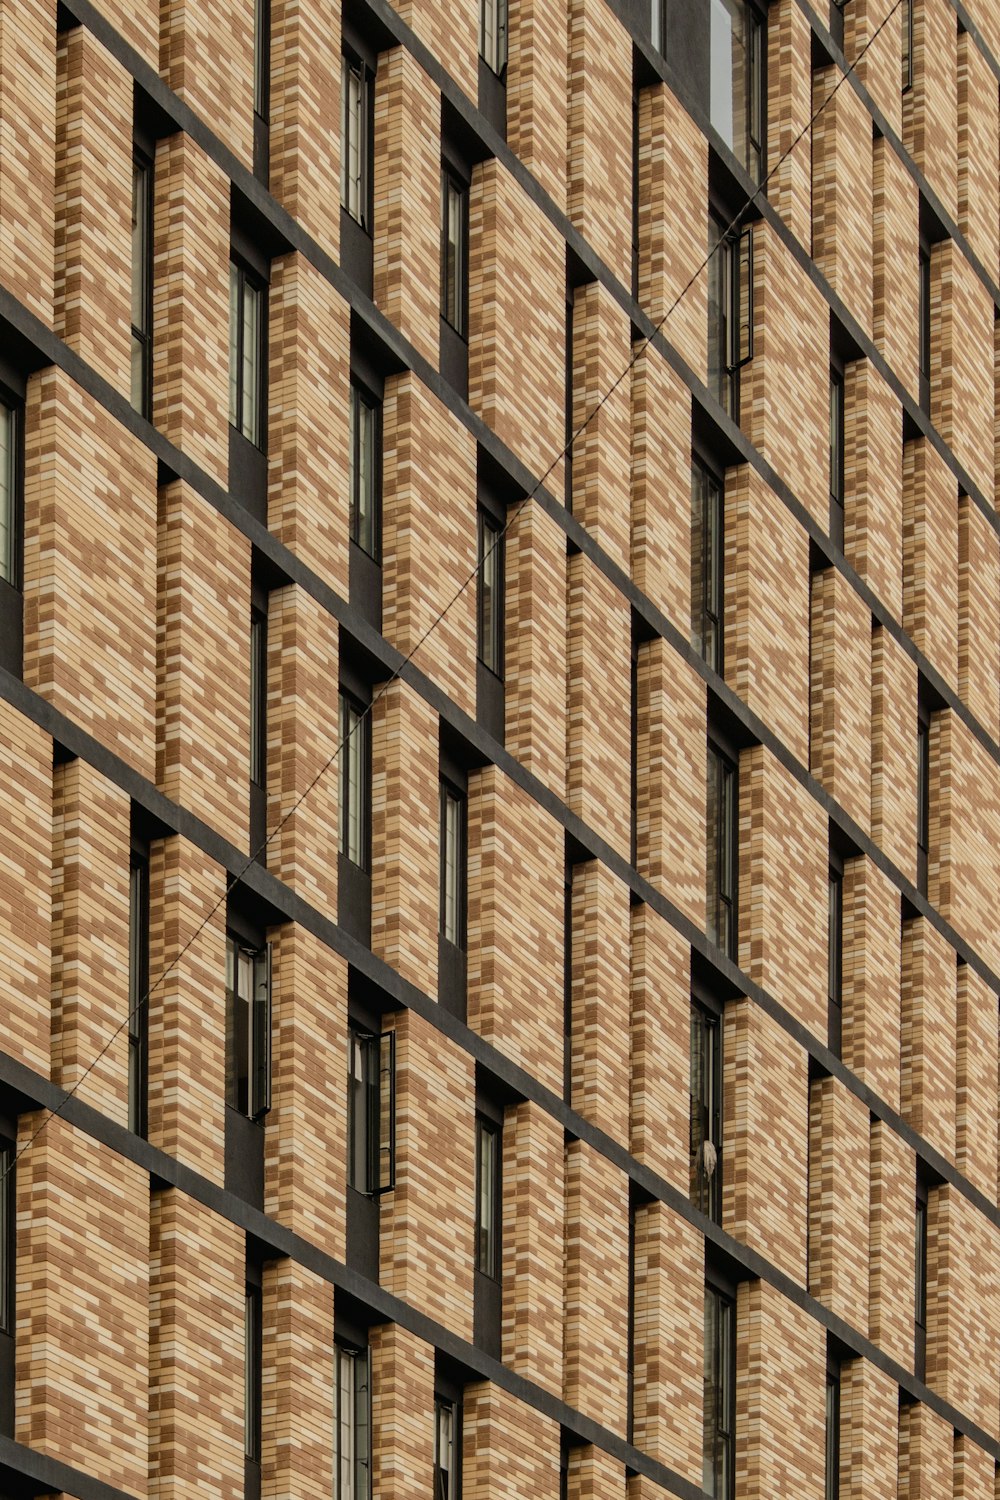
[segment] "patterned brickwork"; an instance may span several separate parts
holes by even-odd
[[[915,918],[903,924],[901,951],[901,1033],[900,1037],[901,1111],[904,1118],[948,1159],[955,1158],[956,1044],[956,985],[954,952],[927,919]]]
[[[538,506],[529,503],[518,511],[506,536],[505,705],[505,743],[508,750],[533,774],[559,796],[565,795],[566,697],[566,637],[565,540],[562,532]]]
[[[990,375],[991,327],[995,312],[993,300],[959,250],[951,241],[934,248],[931,264],[931,416],[935,426],[980,489],[989,494],[993,478],[991,431],[994,391]]]
[[[689,1133],[690,953],[677,932],[648,905],[636,905],[631,912],[631,1095],[630,1102],[631,1152],[639,1160],[686,1194],[689,1188]]]
[[[886,1102],[896,1109],[899,1103],[900,1013],[897,1001],[900,989],[899,897],[891,883],[873,863],[861,856],[845,862],[843,882],[842,1022],[843,1030],[842,1053],[845,1063]]]
[[[602,835],[616,851],[628,858],[631,844],[630,702],[631,690],[631,618],[625,601],[585,555],[579,552],[567,560],[567,802],[571,810]]]
[[[0,997],[4,1018],[4,1048],[10,1055],[47,1077],[50,1064],[50,986],[52,815],[52,741],[46,734],[4,702],[0,707],[0,770],[13,802],[8,825],[10,831],[0,850]]]
[[[385,1500],[406,1500],[410,1496],[431,1493],[433,1472],[434,1349],[394,1323],[385,1323],[372,1332],[372,1416],[375,1435],[372,1458],[372,1492]]]
[[[538,805],[492,766],[469,778],[468,1025],[560,1095],[563,1083],[562,1049],[564,990],[564,893],[562,828]]]
[[[636,1445],[696,1484],[701,1483],[703,1350],[701,1346],[704,1248],[698,1231],[660,1202],[636,1208],[634,1234],[634,1306],[633,1439]]]
[[[568,1500],[602,1500],[615,1494],[625,1495],[625,1467],[605,1453],[591,1445],[572,1448],[568,1460],[567,1493]]]
[[[812,255],[817,265],[867,333],[871,332],[872,305],[873,195],[870,138],[870,118],[858,95],[847,85],[833,91],[841,74],[833,66],[813,72],[812,107],[818,114],[812,129]]]
[[[824,1494],[823,1449],[825,1385],[825,1341],[819,1326],[762,1280],[740,1283],[737,1300],[737,1338],[741,1346],[736,1369],[736,1436],[737,1464],[742,1464],[743,1492],[748,1500],[793,1493],[805,1500],[822,1500]]]
[[[477,98],[477,20],[475,6],[443,7],[435,0],[399,0],[398,13],[430,50],[470,99]]]
[[[276,200],[334,255],[338,254],[340,223],[340,138],[333,124],[340,115],[340,8],[324,5],[321,0],[270,0],[270,190]]]
[[[55,225],[55,329],[63,339],[122,393],[129,394],[130,274],[132,79],[88,33],[79,27],[61,37],[58,53]]]
[[[810,691],[810,771],[865,832],[869,829],[871,800],[871,656],[869,643],[870,615],[842,574],[831,567],[811,575]]]
[[[289,1258],[267,1262],[263,1269],[263,1313],[261,1457],[262,1472],[271,1476],[275,1495],[332,1494],[334,1479],[333,1446],[335,1392],[332,1379],[333,1291],[327,1282]]]
[[[17,1308],[18,1325],[16,1437],[22,1442],[65,1463],[103,1475],[106,1482],[141,1498],[147,1494],[147,1423],[150,1417],[149,1250],[149,1198],[146,1172],[57,1118],[18,1164],[18,1213],[25,1227],[18,1267]],[[41,1116],[28,1113],[21,1118],[22,1146],[41,1123]]]
[[[690,483],[690,398],[678,375],[653,351],[647,350],[635,357],[631,383],[632,439],[631,573],[634,582],[686,637],[691,631],[691,543],[689,518],[677,501]]]
[[[473,1210],[475,1182],[474,1071],[469,1055],[444,1041],[430,1024],[408,1010],[394,1016],[396,1081],[395,1188],[383,1196],[380,1212],[380,1281],[391,1291],[468,1340],[472,1331]]]
[[[994,740],[1000,739],[1000,694],[996,688],[1000,677],[1000,630],[996,627],[1000,614],[1000,544],[987,519],[967,497],[960,496],[958,504],[958,691],[963,701]]]
[[[476,449],[472,437],[410,373],[388,380],[383,413],[383,635],[405,656],[416,650],[416,666],[442,686],[452,700],[473,717],[475,713],[476,653],[476,581],[469,582],[477,563],[476,516]]]
[[[515,1401],[514,1396],[487,1382],[478,1382],[465,1388],[463,1431],[463,1495],[466,1500],[520,1500],[528,1493],[539,1500],[557,1500],[559,1489],[559,1427],[553,1420]]]
[[[917,666],[883,626],[872,630],[872,798],[871,823],[872,839],[909,880],[916,879]]]
[[[629,284],[631,273],[632,130],[631,43],[625,27],[603,0],[570,0],[569,6],[567,211],[569,218],[622,284]]]
[[[1000,118],[994,104],[995,79],[983,54],[967,32],[960,29],[957,38],[957,108],[958,130],[957,187],[957,220],[971,247],[989,273],[997,266],[1000,255],[1000,193],[997,174],[990,165],[1000,159]]]
[[[508,0],[507,144],[533,173],[560,211],[566,210],[567,174],[568,48],[568,0]]]
[[[913,641],[952,687],[956,686],[958,651],[958,516],[954,481],[940,455],[926,439],[903,444],[903,625]]]
[[[902,118],[904,144],[951,216],[955,216],[957,197],[957,164],[958,118],[956,26],[953,8],[944,0],[913,0],[913,18],[912,87],[903,93]]]
[[[855,66],[856,73],[897,135],[901,129],[901,94],[900,89],[902,29],[900,16],[881,28],[877,40],[869,46],[874,33],[884,20],[886,8],[879,0],[856,0],[844,10],[844,51],[849,65]]]
[[[148,778],[153,772],[156,639],[155,595],[156,575],[155,461],[153,455],[61,371],[51,367],[32,379],[27,402],[25,452],[24,653],[26,683],[60,710],[70,715]]]
[[[918,1403],[900,1409],[898,1451],[898,1495],[901,1500],[930,1500],[934,1496],[950,1493],[952,1477],[952,1431],[947,1421],[925,1405]]]
[[[440,302],[437,278],[428,272],[439,260],[441,178],[438,93],[413,58],[404,48],[396,48],[381,57],[376,82],[373,267],[375,302],[424,356],[437,364]]]
[[[268,511],[269,530],[345,598],[348,592],[349,311],[346,303],[301,255],[291,253],[273,260],[269,299],[269,357],[268,424],[269,478]]]
[[[993,1025],[993,996],[985,983],[964,963],[957,967],[956,1099],[956,1165],[965,1176],[994,1202],[997,1198],[997,1147],[998,1125],[995,1082],[998,1068],[998,1048],[997,1027]]]
[[[597,861],[587,861],[572,868],[571,1029],[571,1103],[578,1113],[627,1147],[629,1136],[629,1086],[630,1010],[629,1005],[630,913],[628,888]]]
[[[0,7],[0,96],[4,100],[0,116],[0,278],[5,288],[46,324],[52,325],[54,312],[56,133],[56,0],[4,0]]]
[[[563,1333],[564,1349],[564,1398],[572,1407],[597,1417],[611,1430],[624,1434],[627,1417],[626,1371],[620,1363],[607,1360],[606,1351],[620,1346],[627,1337],[628,1309],[628,1239],[629,1191],[627,1178],[583,1141],[572,1141],[566,1147],[565,1290]]]
[[[947,1183],[932,1191],[928,1215],[928,1288],[927,1383],[959,1410],[980,1412],[982,1425],[995,1442],[1000,1424],[1000,1295],[993,1272],[998,1250],[998,1230],[968,1200]]]
[[[159,0],[95,0],[94,8],[108,19],[119,33],[154,70],[158,67],[159,47]]]
[[[253,166],[253,94],[254,0],[160,0],[160,73],[166,83],[205,121],[246,167]]]
[[[810,241],[810,164],[808,151],[801,149],[789,152],[792,141],[808,123],[812,112],[810,95],[811,87],[810,30],[806,16],[792,0],[777,0],[767,11],[767,149],[768,199],[801,244],[808,246]]]
[[[882,1120],[873,1120],[871,1127],[869,1314],[869,1338],[905,1368],[912,1368],[914,1341],[914,1258],[915,1156]]]
[[[551,1117],[531,1101],[522,1101],[505,1110],[503,1139],[502,1350],[505,1364],[559,1397],[563,1388],[563,1247],[565,1160],[562,1130]]]
[[[627,573],[629,569],[630,535],[630,407],[628,382],[622,382],[607,401],[605,395],[631,357],[630,326],[606,289],[596,281],[576,289],[573,302],[572,511],[607,555]]]
[[[845,557],[897,619],[902,612],[902,480],[901,407],[887,383],[868,360],[850,362],[845,370],[845,439],[844,462],[845,498]]]
[[[865,1359],[854,1359],[841,1366],[841,1418],[840,1479],[842,1500],[868,1500],[870,1496],[896,1496],[898,1466],[897,1460],[898,1388],[890,1377]]]
[[[931,781],[931,841],[928,882],[929,899],[965,939],[975,944],[995,973],[1000,966],[1000,939],[994,918],[994,904],[1000,870],[1000,768],[953,712],[942,712],[932,716],[930,743]]]
[[[869,1174],[868,1170],[869,1116],[867,1108],[834,1077],[815,1079],[810,1088],[809,1191],[809,1292],[854,1328],[866,1329],[868,1313],[869,1215]]]
[[[129,883],[129,804],[126,796],[85,762],[77,759],[54,768],[52,799],[52,1078],[122,1124],[127,1123],[128,1077],[128,1041],[126,1028],[114,1035],[129,1011]],[[93,1070],[83,1075],[111,1037],[115,1038]]]
[[[954,1445],[954,1500],[994,1500],[996,1465],[992,1455],[980,1448],[968,1437],[956,1434]]]
[[[874,238],[873,282],[874,292],[873,330],[876,347],[911,395],[917,396],[919,307],[918,260],[918,193],[902,162],[884,138],[873,141]]]

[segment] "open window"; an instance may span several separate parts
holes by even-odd
[[[738,423],[740,418],[740,373],[753,357],[753,224],[732,224],[722,211],[713,208],[709,215],[708,236],[709,263],[708,268],[708,386],[733,421]]]

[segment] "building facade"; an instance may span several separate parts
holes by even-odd
[[[997,1195],[1000,828],[1000,549],[996,311],[1000,305],[1000,9],[994,0],[48,0],[0,1],[0,1496],[68,1494],[83,1500],[420,1500],[997,1500],[1000,1453],[1000,1214]]]

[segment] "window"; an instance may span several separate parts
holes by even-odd
[[[692,464],[691,506],[692,610],[692,644],[710,667],[717,672],[723,672],[724,516],[722,484],[713,475],[695,460]]]
[[[666,32],[666,0],[650,0],[650,30],[652,47],[662,54],[665,50]]]
[[[835,1054],[840,1055],[842,1039],[842,984],[843,962],[843,873],[839,863],[833,864],[831,855],[828,884],[828,1045]]]
[[[927,1316],[928,1224],[928,1187],[926,1181],[918,1169],[916,1193],[914,1231],[915,1235],[914,1331],[914,1372],[920,1379],[924,1379],[926,1367]]]
[[[449,783],[441,782],[441,896],[440,929],[443,936],[456,947],[465,949],[466,864],[466,798]]]
[[[270,1108],[271,981],[270,944],[256,949],[245,946],[230,934],[227,938],[227,1104],[252,1119],[258,1119]]]
[[[250,664],[250,780],[256,785],[262,787],[266,785],[267,746],[267,615],[262,609],[254,607],[251,613]]]
[[[255,0],[254,13],[254,112],[261,120],[266,121],[269,115],[270,25],[270,0]]]
[[[503,677],[504,545],[503,529],[494,519],[480,510],[478,514],[478,555],[477,630],[479,659],[498,677]]]
[[[13,1142],[0,1140],[0,1333],[14,1334],[14,1275],[16,1252],[15,1231],[16,1227],[15,1204],[15,1168],[16,1149]]]
[[[377,562],[380,552],[381,411],[379,403],[352,381],[350,389],[349,481],[350,487],[350,539]]]
[[[446,322],[464,339],[467,335],[468,233],[468,187],[445,169],[442,173],[442,230],[441,313]]]
[[[763,16],[750,0],[710,0],[710,113],[711,123],[755,182],[761,180],[764,157],[765,90],[765,26]]]
[[[826,1383],[825,1443],[825,1500],[838,1500],[840,1488],[839,1480],[840,1420],[840,1364],[828,1355]]]
[[[727,229],[724,221],[713,213],[709,219],[708,387],[734,422],[739,422],[739,395],[740,371],[753,356],[753,241],[751,225]]]
[[[732,1297],[708,1284],[705,1291],[704,1316],[703,1456],[703,1490],[715,1500],[735,1500],[734,1451],[735,1425],[735,1303]]]
[[[476,1122],[476,1203],[475,1226],[475,1263],[477,1271],[494,1280],[500,1279],[500,1156],[501,1136],[500,1127],[494,1122],[479,1116]]]
[[[453,1401],[437,1396],[435,1401],[434,1464],[433,1491],[434,1500],[457,1500],[459,1493],[457,1463],[457,1408]]]
[[[18,541],[20,496],[18,483],[20,427],[18,410],[0,401],[0,578],[15,587],[19,587],[19,572]]]
[[[265,287],[242,263],[230,261],[230,339],[229,422],[251,443],[260,449],[264,448],[264,394],[266,307]]]
[[[146,156],[137,153],[133,158],[132,183],[131,268],[131,404],[140,415],[149,419],[152,407],[152,164]]]
[[[730,959],[736,957],[737,889],[737,840],[738,818],[737,771],[736,762],[710,741],[708,749],[707,816],[707,934]]]
[[[130,874],[129,936],[129,1005],[128,1028],[129,1052],[128,1095],[129,1129],[143,1137],[147,1131],[148,1057],[148,996],[149,978],[148,955],[149,910],[148,860],[145,855],[132,850]]]
[[[913,85],[913,0],[902,0],[901,7],[902,49],[902,65],[901,88],[904,93],[911,89]]]
[[[367,1196],[391,1189],[394,1184],[394,1128],[395,1108],[394,1085],[394,1032],[378,1035],[352,1029],[349,1035],[348,1122],[348,1181],[350,1186]]]
[[[372,232],[373,126],[373,101],[372,74],[366,64],[356,57],[345,53],[342,58],[341,139],[341,206],[368,234]]]
[[[369,713],[345,693],[341,691],[339,703],[340,783],[339,832],[339,851],[361,869],[367,869],[369,860]]]
[[[244,1443],[245,1458],[260,1462],[261,1450],[262,1339],[262,1293],[260,1285],[248,1283],[245,1290],[244,1361],[245,1366]]]
[[[691,1011],[690,1088],[690,1191],[692,1203],[716,1223],[721,1223],[722,1149],[722,1017],[693,1002]]]
[[[338,1343],[335,1347],[336,1379],[336,1416],[335,1439],[336,1500],[370,1500],[370,1436],[371,1414],[370,1361],[369,1350],[350,1347]]]
[[[919,251],[919,403],[922,410],[928,413],[930,406],[931,334],[931,253],[929,244],[922,237]]]
[[[480,0],[479,31],[479,52],[484,62],[498,76],[503,74],[507,61],[507,39],[508,11],[507,0]]]
[[[844,544],[844,449],[845,441],[844,376],[837,368],[831,368],[829,395],[829,492],[830,496],[829,527],[831,540],[842,549]]]
[[[922,894],[927,895],[928,877],[930,817],[930,712],[926,703],[922,700],[918,704],[917,735],[917,805],[916,828],[917,858],[917,887]]]

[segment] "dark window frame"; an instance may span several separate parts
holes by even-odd
[[[128,1124],[131,1131],[144,1138],[148,1129],[148,1046],[149,1024],[149,924],[150,920],[149,855],[148,845],[133,832],[130,858],[128,1032]]]
[[[375,74],[370,62],[354,48],[344,44],[341,55],[341,174],[340,207],[370,237],[373,233],[374,201],[374,116]],[[355,132],[358,137],[358,171],[353,179],[350,174],[350,148]],[[357,80],[357,110],[349,109],[349,82],[352,78]]]
[[[469,183],[448,160],[443,160],[441,170],[441,218],[440,315],[463,342],[468,340],[469,218]],[[449,265],[451,245],[455,246],[455,263],[452,275]],[[457,204],[457,218],[452,212]]]
[[[706,877],[707,884],[706,934],[728,958],[735,961],[738,943],[739,789],[739,755],[722,742],[713,730],[708,736],[707,757],[708,804]],[[712,830],[713,795],[715,802],[716,822]],[[714,847],[715,854],[713,871],[711,855]]]
[[[921,1381],[926,1377],[927,1320],[929,1184],[918,1160],[915,1193],[914,1240],[914,1372]]]
[[[7,414],[8,427],[3,498],[2,506],[6,513],[4,520],[7,531],[6,547],[0,546],[0,580],[19,593],[23,587],[24,462],[24,401],[0,383],[0,411]]]
[[[905,94],[911,90],[914,82],[913,9],[912,0],[902,0],[901,19],[902,36],[901,77],[901,92]]]
[[[845,375],[841,363],[831,353],[829,405],[829,532],[831,540],[843,551],[845,531],[845,451],[846,435],[845,412]]]
[[[829,852],[828,877],[828,961],[827,965],[828,991],[827,1019],[828,1023],[828,1047],[837,1055],[841,1055],[843,1000],[843,953],[844,919],[843,888],[844,873],[843,860],[832,847]]]
[[[249,774],[251,783],[259,787],[267,788],[267,754],[268,640],[268,612],[266,591],[254,587],[252,591],[250,626],[250,717]]]
[[[378,1197],[395,1187],[396,1097],[395,1032],[391,1030],[377,1032],[351,1024],[348,1036],[347,1181],[350,1187],[368,1197]]]
[[[132,361],[130,377],[130,400],[133,408],[148,421],[152,416],[153,364],[153,292],[154,160],[152,154],[133,145],[131,284],[131,341]],[[138,361],[138,383],[135,370],[136,357]]]
[[[477,511],[477,659],[500,680],[504,678],[505,596],[505,525],[480,505]],[[492,590],[488,590],[487,581],[488,569],[493,573]]]
[[[16,1321],[15,1308],[16,1284],[16,1175],[17,1145],[14,1139],[0,1137],[0,1333],[14,1337]]]
[[[254,0],[254,61],[253,65],[254,113],[265,126],[269,123],[270,109],[271,0]]]
[[[736,1288],[723,1284],[708,1267],[706,1274],[704,1326],[703,1484],[706,1494],[716,1500],[735,1500],[736,1356]],[[715,1312],[713,1327],[718,1336],[711,1340],[710,1307]]]
[[[434,1399],[433,1499],[434,1500],[459,1500],[461,1493],[461,1446],[462,1402],[451,1395],[443,1393],[436,1389]],[[446,1424],[446,1419],[450,1421],[450,1460],[446,1467],[441,1462],[442,1426]]]
[[[931,344],[931,276],[932,250],[929,238],[921,231],[918,252],[919,302],[918,325],[919,406],[924,413],[930,413]]]
[[[742,106],[743,118],[738,128],[736,116],[740,92],[734,87],[731,51],[728,68],[720,71],[713,54],[711,35],[711,9],[709,23],[709,64],[711,77],[721,77],[724,71],[729,80],[727,115],[731,123],[733,141],[728,142],[719,126],[720,116],[710,89],[709,116],[713,126],[735,158],[755,183],[762,182],[766,160],[767,134],[767,15],[754,0],[731,0],[739,9],[743,34],[740,40],[743,55]],[[713,0],[713,6],[731,16],[729,0]]]
[[[348,689],[341,685],[338,698],[338,742],[340,746],[340,769],[338,807],[338,851],[366,874],[371,870],[371,797],[372,775],[371,726],[370,704],[365,704]],[[350,826],[351,804],[355,793],[360,803],[357,814],[359,829],[359,842],[356,858],[347,835]],[[353,716],[353,725],[347,716]]]
[[[440,780],[440,876],[439,929],[441,936],[455,947],[463,951],[467,948],[467,885],[468,817],[467,794],[448,777],[442,776]],[[448,808],[451,803],[459,809],[455,835],[456,847],[449,851],[449,831]],[[455,889],[452,895],[449,883],[449,853],[455,874]]]
[[[505,77],[508,58],[508,27],[509,23],[508,0],[479,0],[479,31],[478,48],[479,56],[489,69],[501,80]],[[491,6],[493,14],[492,22],[487,19]]]
[[[502,1272],[502,1124],[477,1111],[476,1129],[475,1213],[474,1217],[475,1269],[482,1275],[499,1283]],[[484,1165],[488,1165],[489,1184],[485,1180]]]
[[[350,384],[349,439],[349,515],[350,539],[376,563],[381,563],[382,517],[382,456],[383,452],[382,401],[360,380],[352,376]],[[365,416],[370,423],[370,455],[367,473],[359,460],[365,448],[363,422]]]
[[[251,445],[262,453],[267,452],[267,358],[268,336],[268,281],[233,248],[230,257],[230,425]],[[250,418],[246,415],[247,393],[244,377],[245,349],[245,308],[248,288],[257,296],[257,321],[254,333],[253,386],[250,402]]]
[[[248,937],[229,922],[226,938],[226,1104],[251,1120],[259,1121],[271,1108],[272,1054],[272,948],[270,943]],[[240,992],[241,958],[247,961],[251,976],[250,994]],[[245,1041],[246,1052],[242,1060],[237,1054]],[[239,1004],[246,1007],[245,1019],[240,1013]]]
[[[371,1500],[372,1414],[371,1348],[337,1336],[334,1345],[335,1407],[334,1434],[335,1500]],[[344,1456],[340,1438],[350,1424],[350,1453]],[[342,1406],[347,1393],[351,1408],[345,1413]],[[350,1391],[346,1392],[347,1382],[344,1377],[349,1370]],[[349,1470],[345,1477],[345,1458]]]
[[[694,1206],[719,1225],[722,1221],[722,1161],[724,1138],[723,1086],[724,1082],[724,1008],[716,1001],[699,990],[691,996],[689,1105],[690,1198]],[[710,1176],[704,1169],[704,1146],[708,1141],[716,1149],[716,1164]]]
[[[740,424],[741,372],[754,357],[754,221],[734,220],[717,202],[711,201],[709,211],[709,282],[708,289],[709,353],[708,386],[734,423]],[[717,368],[713,369],[713,349]]]
[[[259,1465],[261,1459],[262,1437],[263,1348],[262,1334],[263,1322],[263,1301],[260,1269],[248,1263],[246,1276],[244,1327],[244,1458]]]
[[[930,782],[931,778],[930,749],[931,727],[931,706],[921,691],[918,696],[916,736],[917,805],[916,816],[917,887],[923,895],[927,896],[928,884],[930,823]]]
[[[824,1477],[824,1500],[838,1500],[840,1492],[841,1381],[841,1363],[832,1352],[828,1351],[827,1360],[825,1402],[825,1454]]]
[[[691,456],[691,491],[692,643],[702,660],[720,676],[725,672],[725,482],[698,451],[694,449]]]

